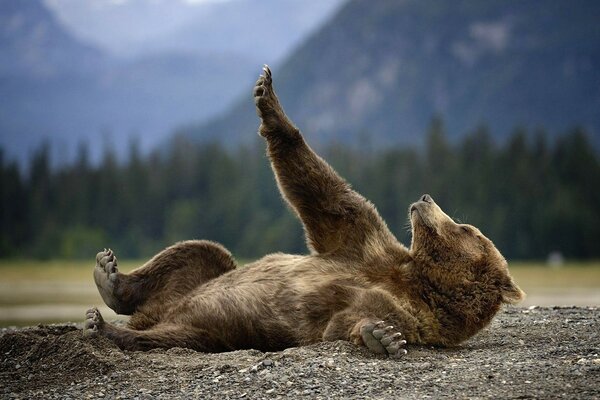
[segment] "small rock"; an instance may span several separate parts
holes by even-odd
[[[273,365],[273,361],[270,359],[266,359],[262,361],[262,364],[267,367],[268,367]]]

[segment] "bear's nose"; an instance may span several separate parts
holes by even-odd
[[[421,199],[423,202],[432,203],[433,201],[433,200],[429,194],[424,194]]]

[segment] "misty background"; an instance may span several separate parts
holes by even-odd
[[[237,256],[248,259],[273,251],[306,252],[301,226],[279,196],[258,131],[251,90],[263,64],[270,64],[283,106],[311,144],[360,192],[374,202],[397,237],[408,246],[407,207],[423,193],[430,193],[446,212],[460,221],[478,226],[509,259],[598,259],[600,255],[600,160],[600,3],[596,1],[556,1],[312,0],[0,0],[0,258],[91,259],[100,248],[111,247],[123,258],[145,258],[179,239],[209,239],[221,242]]]

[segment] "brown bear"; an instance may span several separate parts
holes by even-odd
[[[455,345],[475,334],[488,324],[504,303],[518,302],[523,295],[510,276],[506,261],[490,240],[473,226],[456,223],[444,213],[429,195],[424,195],[408,209],[413,234],[410,249],[398,242],[372,204],[360,195],[306,144],[300,132],[286,116],[273,89],[271,71],[267,66],[254,87],[254,99],[261,122],[259,133],[266,139],[269,158],[281,193],[303,223],[310,255],[272,254],[239,269],[230,253],[219,244],[208,241],[185,241],[165,249],[140,268],[126,275],[117,270],[117,259],[110,249],[97,254],[94,277],[102,298],[116,313],[131,315],[127,329],[106,323],[96,308],[86,311],[84,334],[106,336],[123,349],[144,350],[159,347],[185,347],[207,352],[216,352],[251,348],[270,351],[325,341],[346,340],[364,346],[377,353],[397,357],[406,353],[405,344]]]

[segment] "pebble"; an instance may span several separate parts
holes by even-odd
[[[262,361],[262,364],[267,367],[273,365],[273,361],[270,359],[266,359]]]

